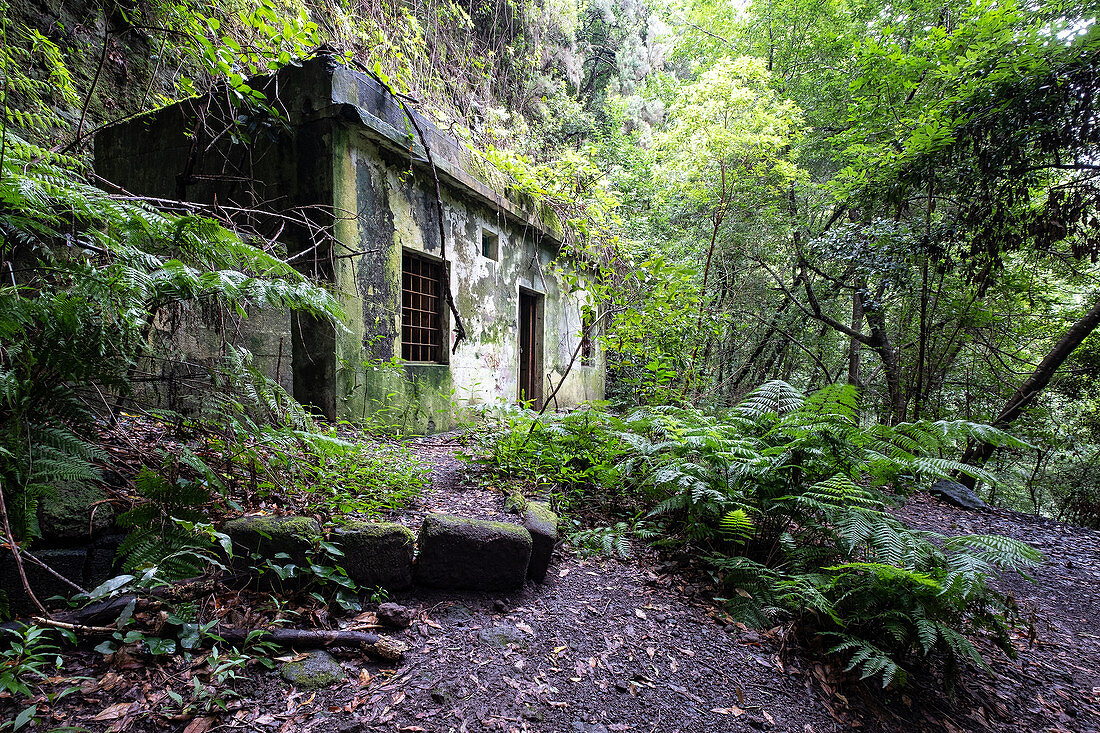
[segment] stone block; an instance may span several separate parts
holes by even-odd
[[[85,574],[86,586],[89,590],[99,585],[108,579],[117,575],[121,572],[118,566],[117,552],[126,535],[120,534],[109,534],[97,539],[88,549],[88,561]]]
[[[513,524],[470,519],[432,513],[426,517],[419,536],[419,553],[414,574],[417,583],[432,587],[491,591],[513,589],[523,586],[532,549],[532,537],[526,528]]]
[[[81,482],[67,482],[55,486],[53,495],[43,499],[38,510],[38,518],[43,540],[50,543],[71,543],[88,540],[105,532],[115,525],[115,513],[113,507],[104,501],[108,498],[104,491],[93,484]]]
[[[523,525],[528,531],[532,538],[532,550],[527,572],[528,577],[540,583],[544,581],[554,548],[558,540],[558,517],[545,502],[528,502]]]
[[[306,565],[307,554],[314,549],[322,538],[321,529],[317,521],[309,517],[291,516],[250,516],[232,520],[224,525],[223,530],[232,540],[238,563],[247,562],[247,556],[251,553],[257,553],[270,560],[280,553],[288,554],[293,562],[300,565]]]
[[[343,552],[344,556],[340,562],[351,579],[364,588],[379,586],[392,590],[407,588],[412,584],[412,571],[415,542],[415,536],[411,530],[399,524],[353,521],[345,524],[333,534],[332,543]]]
[[[13,615],[37,613],[37,609],[33,604],[23,588],[14,559],[10,552],[4,551],[0,563],[0,587],[6,594],[10,610]],[[35,556],[59,574],[81,586],[84,581],[84,570],[87,559],[87,549],[45,549],[32,552]],[[24,560],[23,566],[29,583],[37,598],[47,606],[58,606],[56,601],[51,603],[48,599],[53,596],[69,597],[78,592],[32,562]]]

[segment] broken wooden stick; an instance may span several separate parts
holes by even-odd
[[[342,630],[323,630],[276,628],[264,631],[259,640],[265,642],[272,642],[280,646],[309,648],[332,647],[347,647],[360,648],[375,656],[394,661],[400,660],[408,646],[402,642],[369,632]],[[218,627],[214,633],[230,644],[244,644],[252,630],[235,628]]]
[[[205,640],[210,642],[223,641],[229,644],[241,646],[255,641],[270,642],[283,647],[313,648],[346,647],[361,649],[371,655],[389,661],[399,661],[408,648],[404,642],[368,632],[344,630],[324,630],[279,628],[260,630],[259,635],[252,629],[218,626]],[[119,628],[108,626],[93,626],[77,623],[62,622],[42,617],[32,617],[32,621],[38,625],[66,630],[85,636],[110,636],[118,632]]]

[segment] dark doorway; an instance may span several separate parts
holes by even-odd
[[[542,386],[543,299],[541,295],[527,291],[521,290],[519,294],[519,373],[518,400],[524,402],[531,402],[536,409],[541,408]]]

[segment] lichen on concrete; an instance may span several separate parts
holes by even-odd
[[[54,496],[40,504],[38,518],[43,537],[47,539],[74,540],[100,534],[114,525],[115,513],[110,504],[106,502],[107,496],[103,490],[94,485],[81,482],[70,482],[56,486]]]

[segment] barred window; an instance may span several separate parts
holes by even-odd
[[[406,252],[402,256],[402,358],[407,361],[430,362],[443,362],[443,340],[441,282],[441,264]]]

